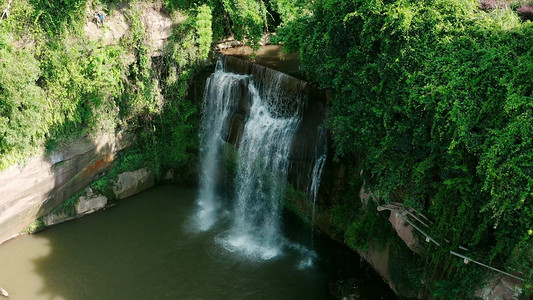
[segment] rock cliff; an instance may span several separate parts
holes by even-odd
[[[74,194],[85,187],[98,178],[106,171],[114,160],[117,152],[122,150],[130,144],[131,136],[119,134],[114,136],[108,135],[100,137],[93,141],[83,138],[75,140],[64,147],[46,156],[33,158],[24,165],[16,165],[5,171],[0,173],[0,230],[0,243],[5,241],[19,234],[21,230],[27,226],[36,219],[50,212]]]

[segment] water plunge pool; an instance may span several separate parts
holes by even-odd
[[[302,252],[288,250],[274,259],[265,261],[253,261],[226,250],[215,241],[216,237],[229,229],[229,220],[220,220],[210,231],[198,232],[192,225],[197,190],[191,187],[172,185],[161,185],[122,201],[116,207],[96,214],[52,227],[38,234],[24,236],[10,241],[0,246],[0,285],[9,291],[12,299],[326,299],[333,298],[330,291],[336,289],[332,283],[341,280],[349,280],[361,299],[390,299],[395,297],[388,287],[365,262],[360,263],[357,256],[340,245],[316,233],[311,243],[310,229],[286,216],[282,227],[287,238],[306,247],[313,247],[317,256],[310,265],[302,264]]]

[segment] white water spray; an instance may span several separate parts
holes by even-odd
[[[223,243],[225,247],[232,251],[239,250],[247,256],[254,258],[269,259],[280,254],[283,242],[280,238],[281,201],[284,195],[289,163],[289,155],[293,136],[300,122],[300,111],[296,110],[289,116],[280,116],[287,115],[289,111],[280,111],[278,105],[281,99],[273,97],[267,98],[260,95],[254,84],[250,82],[249,89],[252,101],[249,118],[246,122],[238,154],[238,165],[236,185],[236,202],[233,228]],[[272,96],[269,92],[268,96]]]
[[[198,205],[197,224],[201,230],[208,230],[215,224],[220,213],[220,190],[217,186],[217,171],[221,169],[221,159],[224,140],[228,135],[230,115],[235,109],[241,99],[249,99],[247,115],[244,120],[244,126],[237,150],[237,167],[235,180],[234,203],[231,228],[216,237],[216,241],[229,251],[238,253],[253,260],[268,260],[278,256],[286,249],[297,251],[305,256],[301,268],[311,266],[316,254],[300,245],[290,242],[282,236],[280,227],[282,203],[285,191],[289,166],[289,156],[294,135],[300,123],[305,102],[303,90],[305,83],[287,75],[261,67],[252,69],[254,76],[246,76],[225,72],[222,60],[217,63],[217,70],[208,81],[206,89],[201,136],[202,147],[201,151],[202,167]],[[247,95],[240,95],[241,91],[245,91]],[[243,84],[248,85],[241,90]]]
[[[221,159],[221,152],[224,145],[223,136],[227,135],[229,124],[230,115],[239,101],[239,85],[244,81],[249,80],[249,76],[239,75],[224,72],[220,60],[217,64],[216,70],[207,81],[204,97],[203,112],[204,110],[200,134],[200,144],[201,168],[199,193],[197,204],[199,208],[196,215],[196,223],[199,230],[204,231],[209,230],[217,221],[219,214],[220,199],[217,199],[221,193],[218,191],[218,173],[220,169]]]

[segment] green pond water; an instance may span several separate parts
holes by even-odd
[[[10,241],[0,246],[0,286],[8,290],[12,299],[288,299],[326,299],[333,298],[331,291],[343,289],[354,291],[363,299],[395,299],[394,295],[388,287],[365,262],[341,245],[315,233],[312,242],[309,229],[290,216],[284,216],[284,233],[291,241],[316,254],[310,263],[304,252],[288,249],[280,256],[267,261],[252,261],[227,251],[215,242],[216,236],[227,230],[229,220],[220,222],[210,231],[200,232],[194,230],[191,220],[195,210],[196,188],[164,184],[119,202],[114,208],[73,221],[54,226],[38,234],[24,236]]]

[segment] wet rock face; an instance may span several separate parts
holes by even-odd
[[[282,118],[292,115],[300,109],[301,120],[291,143],[289,174],[288,179],[291,184],[300,191],[307,191],[310,183],[310,177],[315,160],[315,155],[319,134],[319,128],[324,122],[327,110],[326,101],[327,97],[326,92],[318,89],[299,79],[259,65],[231,56],[222,56],[225,71],[246,75],[250,75],[255,84],[258,88],[258,92],[275,110],[276,117]],[[226,142],[238,147],[240,142],[246,121],[250,113],[251,98],[246,81],[242,81],[239,87],[239,99],[238,104],[231,116]]]
[[[239,112],[235,112],[233,116],[232,116],[230,128],[227,140],[227,142],[233,145],[238,147],[239,146],[241,137],[244,130],[245,120],[245,115]]]
[[[248,84],[249,80],[242,80],[238,82],[238,87],[236,93],[238,100],[235,110],[232,114],[227,132],[227,136],[225,140],[229,143],[233,145],[238,147],[244,130],[245,121],[249,114],[250,110],[251,101],[250,92],[248,89]]]
[[[319,131],[325,120],[327,108],[326,103],[327,96],[325,91],[321,91],[311,86],[306,86],[305,92],[308,101],[303,110],[301,122],[292,142],[291,159],[289,178],[290,183],[296,188],[301,191],[306,191],[310,183],[309,182],[314,165],[317,151],[321,147],[319,137]]]

